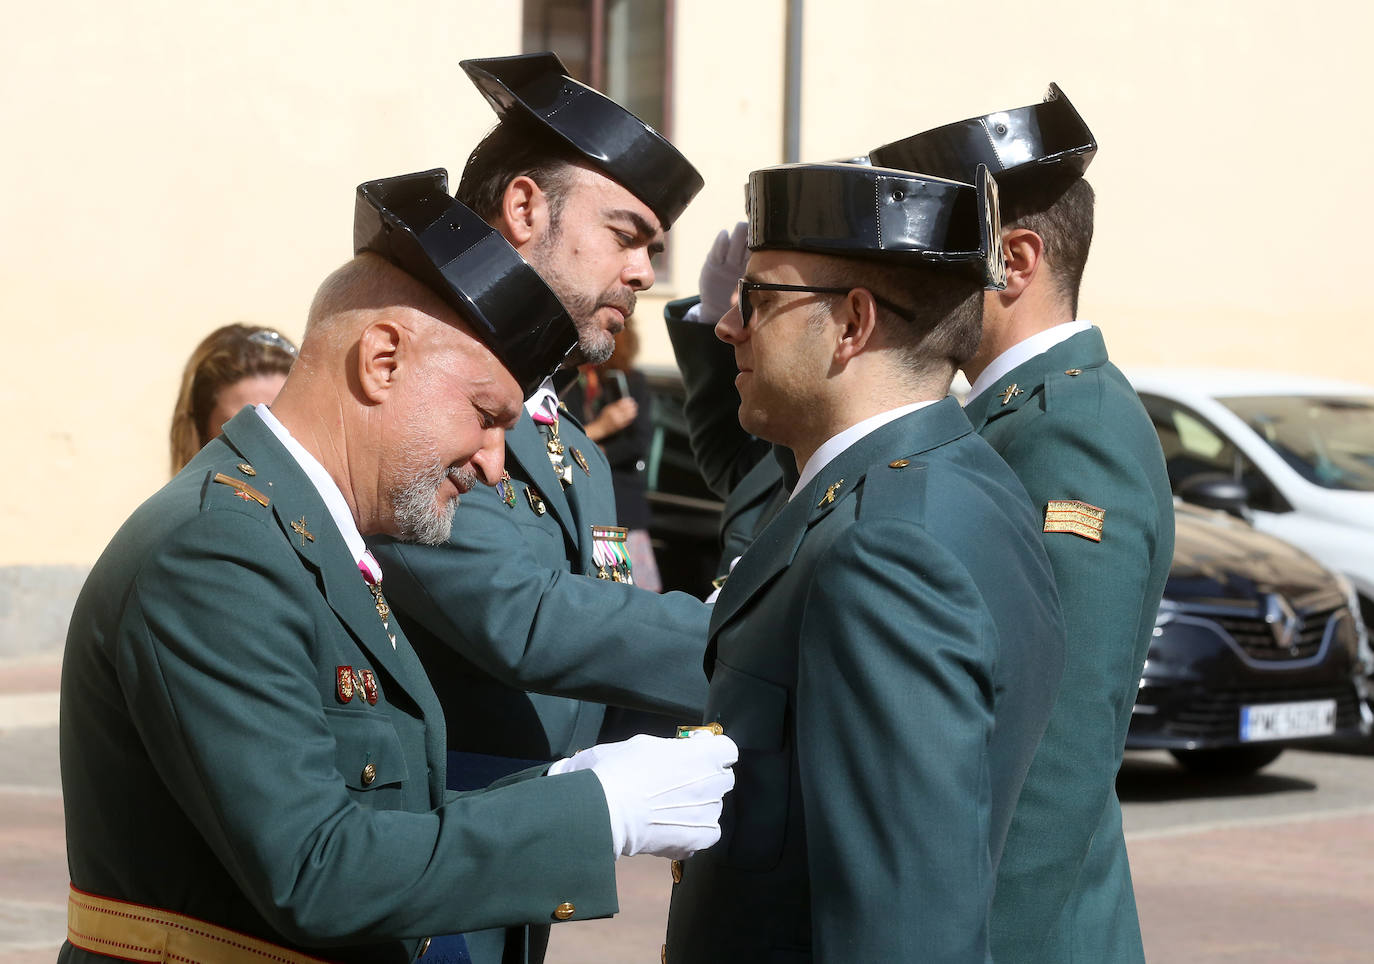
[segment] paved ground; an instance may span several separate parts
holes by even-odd
[[[1374,757],[1365,746],[1342,752],[1289,752],[1256,777],[1224,785],[1182,772],[1165,754],[1129,754],[1119,782],[1147,951],[1155,964],[1332,964],[1370,960],[1374,935]],[[52,962],[65,930],[66,875],[57,756],[57,665],[51,658],[0,663],[0,964]],[[621,914],[616,919],[559,926],[549,958],[552,964],[645,964],[658,961],[670,881],[666,861],[635,857],[620,863]]]

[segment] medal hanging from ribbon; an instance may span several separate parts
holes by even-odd
[[[532,415],[546,441],[546,451],[555,474],[564,488],[571,486],[573,481],[572,466],[564,462],[566,449],[559,437],[559,418],[556,412],[551,414],[542,407]]]
[[[387,634],[392,646],[396,648],[396,637],[389,629],[389,619],[391,612],[382,591],[382,574],[380,566],[370,551],[364,550],[358,564],[358,569],[373,597],[375,608],[382,623],[383,629]]]
[[[593,560],[597,568],[596,574],[599,578],[633,585],[632,568],[626,544],[628,533],[627,528],[611,526],[592,526],[593,546]]]

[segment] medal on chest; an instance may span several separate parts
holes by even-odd
[[[628,530],[622,527],[610,526],[592,526],[593,548],[593,561],[596,566],[597,578],[633,584],[632,569],[627,547]]]

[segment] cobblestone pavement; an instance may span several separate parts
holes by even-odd
[[[1336,964],[1369,960],[1374,928],[1374,752],[1362,746],[1342,752],[1289,751],[1254,778],[1221,784],[1188,774],[1160,753],[1129,754],[1119,782],[1147,955],[1153,964],[1291,964]],[[0,663],[0,964],[52,963],[65,931],[66,872],[57,753],[57,660],[47,657]],[[619,862],[621,913],[614,919],[557,926],[548,960],[553,964],[648,964],[659,961],[670,881],[667,861],[640,856]]]

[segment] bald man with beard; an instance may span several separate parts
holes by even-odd
[[[362,541],[374,533],[430,542],[447,539],[459,499],[478,482],[500,479],[505,432],[520,412],[522,382],[543,371],[504,363],[513,327],[525,335],[531,298],[513,315],[465,294],[513,280],[523,287],[538,283],[532,269],[430,178],[429,193],[400,216],[386,206],[387,181],[359,205],[364,252],[329,277],[314,301],[298,361],[273,405],[244,409],[167,485],[136,510],[97,562],[73,613],[62,670],[61,759],[71,888],[68,938],[59,960],[409,961],[430,947],[427,936],[533,921],[585,919],[615,912],[615,857],[638,852],[676,856],[711,844],[735,749],[727,738],[639,739],[512,775],[497,787],[462,794],[445,790],[444,717],[438,701],[382,590],[383,576]],[[459,221],[497,256],[451,266],[381,242],[435,218]],[[568,345],[576,335],[551,293],[537,335]]]

